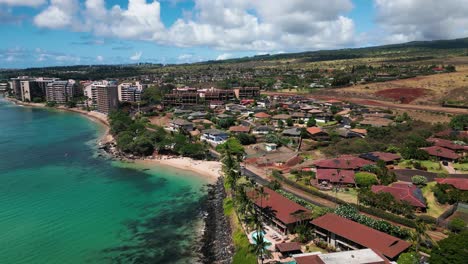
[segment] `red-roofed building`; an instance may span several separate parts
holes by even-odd
[[[400,155],[386,152],[370,152],[368,153],[367,153],[359,155],[360,159],[361,158],[375,162],[379,161],[380,160],[384,161],[387,164],[392,164],[393,162],[398,160],[402,158],[401,157]]]
[[[258,119],[267,119],[271,117],[272,116],[264,112],[260,112],[255,114],[254,113],[254,117]]]
[[[311,138],[315,140],[328,140],[329,138],[329,134],[325,131],[321,129],[323,128],[317,127],[310,127],[306,129]]]
[[[340,169],[347,170],[356,170],[365,166],[375,164],[374,162],[357,157],[349,155],[342,155],[342,156],[332,159],[317,160],[313,164],[318,168]]]
[[[435,178],[435,181],[439,184],[448,184],[453,186],[454,188],[465,191],[468,191],[468,179],[464,178]]]
[[[392,186],[378,185],[373,185],[370,190],[375,193],[385,192],[391,194],[396,200],[401,201],[406,201],[411,205],[420,209],[425,210],[426,206],[426,203],[422,194],[421,190],[416,186],[411,183],[403,182],[398,182],[391,185]]]
[[[331,183],[350,184],[355,184],[355,172],[352,170],[348,170],[326,169],[317,169],[316,176],[317,182],[321,183],[324,181]]]
[[[468,146],[461,145],[453,143],[452,141],[443,139],[435,138],[428,138],[427,141],[433,143],[435,147],[436,146],[437,146],[453,150],[454,151],[468,151]]]
[[[253,191],[248,194],[248,195],[254,202],[256,209],[264,215],[270,224],[276,227],[281,232],[285,234],[292,231],[298,223],[311,220],[311,211],[304,207],[290,200],[276,192],[268,188],[264,188],[265,196],[260,196],[259,192]]]
[[[330,245],[343,250],[353,250],[365,248],[370,248],[376,252],[380,253],[391,260],[397,259],[399,255],[407,250],[411,245],[410,243],[382,232],[342,217],[332,213],[326,213],[328,214],[315,219],[311,222],[316,228],[316,234],[327,241]]]
[[[357,264],[390,264],[391,262],[384,256],[380,253],[368,248],[364,249],[346,251],[330,253],[323,253],[317,252],[300,254],[293,256],[297,264]]]
[[[230,132],[239,134],[242,133],[249,133],[250,129],[250,127],[246,126],[231,126],[229,129]]]
[[[458,160],[459,156],[459,155],[452,150],[445,148],[437,146],[430,146],[432,147],[419,148],[422,150],[426,151],[429,155],[434,156],[440,158],[444,160],[454,161]]]

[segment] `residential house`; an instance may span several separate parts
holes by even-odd
[[[254,115],[255,120],[266,120],[272,117],[271,116],[271,115],[268,114],[264,112],[259,112],[255,114]]]
[[[290,200],[278,193],[268,188],[264,188],[265,195],[260,195],[257,191],[253,191],[248,194],[250,198],[254,201],[255,208],[258,212],[262,213],[267,223],[268,223],[280,232],[286,234],[293,232],[294,228],[299,224],[308,222],[312,218],[310,210]]]
[[[425,151],[426,152],[430,155],[438,158],[442,160],[451,161],[456,161],[459,159],[459,155],[452,150],[442,147],[436,146],[432,146],[430,147],[420,148],[420,149]]]
[[[389,264],[391,263],[386,257],[370,248],[364,248],[366,249],[361,249],[346,251],[327,253],[316,252],[293,255],[296,264],[344,264],[342,263],[351,264]]]
[[[285,242],[281,243],[275,244],[275,247],[276,251],[280,253],[283,258],[289,257],[296,254],[301,254],[302,252],[301,248],[301,244],[297,242]]]
[[[364,136],[362,134],[358,133],[355,132],[345,128],[337,128],[336,131],[340,137],[345,138],[364,138]]]
[[[392,164],[401,159],[401,155],[385,152],[368,152],[370,153],[365,153],[358,156],[361,158],[375,162],[379,161],[380,160],[384,161],[387,165]]]
[[[431,143],[435,146],[446,148],[452,150],[456,152],[461,152],[468,151],[468,145],[457,144],[450,140],[435,138],[432,137],[425,140]]]
[[[356,250],[365,248],[369,248],[382,254],[390,260],[396,260],[400,254],[411,248],[411,244],[405,241],[382,232],[337,215],[332,213],[328,213],[323,216],[317,218],[310,222],[315,226],[315,231],[316,235],[325,240],[329,244],[337,249],[346,250]]]
[[[464,191],[468,191],[468,179],[466,178],[435,178],[435,181],[439,184],[447,184],[451,185],[455,188]]]
[[[224,143],[229,137],[229,136],[226,132],[216,129],[205,129],[207,130],[203,130],[200,138],[203,142],[204,141],[208,142],[214,145],[216,145]]]
[[[313,165],[318,168],[316,169],[322,168],[329,169],[352,170],[357,170],[365,166],[375,164],[374,162],[350,155],[343,155],[336,158],[328,159],[317,160],[313,162]]]
[[[301,129],[296,127],[292,127],[294,128],[287,129],[282,132],[282,135],[288,137],[300,137],[301,135]]]
[[[253,129],[252,133],[256,135],[264,135],[269,134],[272,130],[273,129],[268,126],[258,126]]]
[[[234,134],[239,134],[244,133],[248,134],[250,131],[250,127],[248,126],[244,126],[240,125],[242,126],[231,126],[229,129],[230,132]]]
[[[405,182],[396,182],[389,186],[381,185],[373,185],[370,190],[375,193],[385,192],[391,194],[396,200],[400,201],[404,201],[408,203],[414,207],[419,209],[425,212],[426,206],[426,202],[423,195],[421,190],[415,185],[411,183]]]
[[[352,170],[327,169],[326,169],[317,169],[316,174],[316,179],[319,184],[326,183],[338,184],[353,185],[355,184],[355,172]]]
[[[182,132],[183,131],[188,132],[192,131],[194,127],[193,123],[183,119],[178,118],[171,121],[170,120],[169,126],[169,130],[174,131]]]
[[[306,129],[308,133],[312,139],[317,140],[325,141],[330,139],[329,134],[321,128],[319,127],[310,127]]]

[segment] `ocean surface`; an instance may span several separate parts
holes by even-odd
[[[98,155],[96,143],[104,127],[78,114],[45,109],[16,106],[0,98],[0,264],[40,263],[194,263],[201,221],[201,206],[206,193],[204,180],[187,172],[155,167],[150,170],[111,161]]]

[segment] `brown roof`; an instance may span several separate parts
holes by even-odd
[[[368,152],[370,153],[361,154],[359,157],[363,158],[368,160],[375,161],[381,160],[385,162],[388,162],[396,160],[401,159],[401,155],[385,152]]]
[[[362,246],[370,248],[392,259],[399,255],[411,246],[411,244],[405,241],[382,232],[350,220],[344,218],[332,213],[328,213],[321,217],[314,219],[311,223],[318,227],[327,230]]]
[[[272,116],[264,112],[260,112],[255,114],[254,113],[254,117],[259,118],[269,118]]]
[[[435,178],[436,182],[440,184],[447,184],[451,185],[457,189],[467,191],[468,189],[468,179],[464,178]]]
[[[273,119],[278,120],[286,120],[290,118],[291,118],[291,116],[286,114],[277,114],[279,115],[275,115],[271,118]]]
[[[329,159],[317,160],[312,163],[317,167],[322,168],[346,169],[357,169],[362,167],[368,165],[374,164],[375,163],[358,157],[347,155],[343,155],[341,156],[333,159]]]
[[[266,197],[255,197],[255,192],[253,191],[249,193],[249,196],[254,199],[256,205],[262,208],[269,208],[275,213],[275,217],[279,220],[285,224],[290,224],[295,223],[301,220],[299,216],[300,213],[310,214],[310,210],[292,201],[272,190],[268,188],[264,188],[264,190],[267,195]]]
[[[375,193],[383,192],[390,193],[396,200],[408,202],[410,205],[417,207],[426,208],[426,205],[420,189],[416,186],[411,183],[397,182],[390,186],[380,185],[373,185],[370,190]]]
[[[297,242],[288,242],[284,243],[280,243],[275,245],[279,252],[286,252],[297,251],[301,251],[301,244],[300,244]]]
[[[429,155],[434,156],[450,159],[455,160],[459,158],[459,155],[457,154],[452,150],[445,148],[437,146],[430,146],[432,147],[420,148],[421,149],[427,152]]]
[[[355,179],[355,175],[354,171],[350,170],[340,170],[338,173],[338,169],[317,169],[316,176],[317,180],[325,180],[329,181],[333,183],[337,183],[354,184],[355,182],[354,177]]]
[[[319,127],[309,127],[308,129],[307,127],[307,132],[312,135],[314,135],[324,132],[322,133],[327,133],[325,132]]]
[[[447,148],[453,150],[468,150],[468,146],[465,146],[453,143],[452,141],[443,139],[435,138],[428,138],[427,141],[432,143],[436,146]]]
[[[350,131],[360,134],[365,135],[367,135],[367,130],[365,129],[350,129]]]
[[[229,131],[234,132],[244,133],[248,133],[250,131],[250,127],[246,126],[231,126],[229,129]]]
[[[297,264],[326,264],[326,263],[322,261],[322,260],[319,256],[319,254],[315,255],[311,255],[296,257],[293,259],[295,260]]]

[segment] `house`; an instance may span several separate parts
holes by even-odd
[[[356,170],[366,166],[375,164],[374,162],[357,157],[349,155],[343,155],[336,158],[330,159],[317,160],[312,163],[318,168],[316,169],[323,168],[333,169],[350,170]]]
[[[396,161],[401,159],[401,155],[385,152],[368,152],[370,153],[365,153],[358,156],[361,158],[375,162],[379,161],[380,160],[384,161],[387,165],[392,164]]]
[[[289,257],[295,254],[301,254],[302,252],[301,248],[301,244],[297,242],[284,242],[286,243],[281,243],[275,244],[275,248],[278,253],[279,251],[283,258]]]
[[[310,222],[316,227],[315,233],[329,244],[342,250],[354,250],[366,248],[369,248],[384,255],[386,257],[391,260],[396,260],[400,254],[406,251],[411,245],[410,243],[382,232],[342,217],[332,213],[328,213],[323,216],[317,218]]]
[[[431,143],[435,146],[446,148],[455,151],[460,151],[460,152],[464,151],[468,151],[468,146],[466,145],[456,144],[452,141],[438,138],[434,138],[432,137],[425,140]]]
[[[459,155],[452,150],[442,147],[436,146],[432,146],[430,147],[420,148],[420,149],[425,151],[426,152],[430,155],[442,159],[440,160],[455,161],[459,159]]]
[[[363,136],[363,137],[367,136],[367,130],[365,129],[350,129],[350,131],[357,133]]]
[[[169,125],[169,129],[172,131],[177,131],[179,132],[184,131],[188,132],[192,131],[194,127],[192,122],[182,119],[178,118],[180,119],[177,119],[170,121]]]
[[[333,117],[334,116],[330,113],[322,113],[320,114],[316,114],[314,117],[316,121],[317,122],[322,123],[326,123],[332,121]]]
[[[280,114],[272,116],[272,119],[275,120],[281,120],[286,121],[286,120],[291,118],[291,116],[286,114]]]
[[[230,132],[236,134],[245,133],[249,133],[250,131],[250,127],[246,126],[231,126],[229,129]]]
[[[224,102],[222,101],[217,100],[213,101],[210,101],[209,106],[211,109],[220,108],[224,107]]]
[[[283,137],[284,136],[291,137],[300,137],[301,133],[301,129],[296,127],[292,127],[294,128],[287,129],[282,132]]]
[[[344,128],[337,128],[336,131],[340,137],[345,138],[364,138],[364,136],[362,134],[354,132],[348,129]]]
[[[256,191],[249,192],[248,195],[254,202],[255,208],[258,212],[262,213],[266,221],[278,231],[284,234],[287,234],[293,231],[296,226],[301,223],[307,223],[311,218],[311,211],[299,204],[290,200],[276,192],[268,188],[264,188],[265,195],[261,195]]]
[[[206,141],[212,144],[216,145],[224,143],[228,139],[229,135],[225,132],[217,129],[207,129],[202,131],[202,134],[200,139],[203,141]]]
[[[297,122],[301,120],[304,121],[306,120],[306,114],[301,112],[294,112],[293,114],[292,112],[291,118],[295,121]]]
[[[189,113],[188,119],[204,119],[206,117],[207,113],[203,112],[195,112],[190,114]]]
[[[271,118],[271,115],[268,114],[264,112],[259,112],[255,114],[254,115],[255,119],[267,119]]]
[[[258,126],[253,129],[252,133],[256,135],[265,135],[271,132],[273,130],[270,127],[266,126]]]
[[[390,264],[391,262],[381,254],[369,248],[364,248],[366,249],[361,249],[346,251],[330,253],[326,253],[316,252],[294,255],[293,256],[297,264],[344,264],[342,263],[351,264]]]
[[[277,144],[273,143],[265,143],[265,149],[268,153],[269,152],[277,150]]]
[[[326,169],[317,169],[316,174],[316,178],[318,183],[320,184],[324,182],[336,184],[350,184],[354,185],[355,183],[355,172],[352,170],[348,170]]]
[[[464,191],[468,191],[468,179],[466,178],[435,178],[435,181],[439,184],[447,184],[451,185],[455,188]]]
[[[306,129],[311,138],[315,140],[329,140],[329,134],[325,131],[321,129],[323,128],[317,127],[310,127]]]
[[[459,131],[450,129],[446,129],[448,130],[445,130],[435,134],[436,137],[444,137],[455,138],[461,140],[468,140],[468,130],[463,131]]]
[[[383,192],[390,193],[396,200],[400,201],[404,201],[408,203],[414,207],[419,208],[424,211],[426,208],[426,202],[422,194],[422,191],[417,186],[407,182],[396,182],[389,186],[381,185],[373,185],[370,190],[374,193],[378,193]]]

